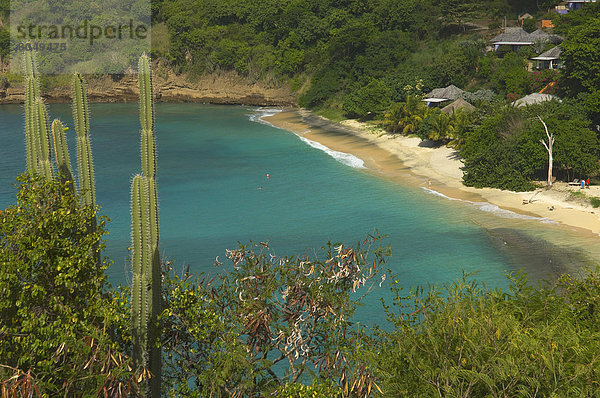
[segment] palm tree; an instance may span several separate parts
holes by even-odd
[[[397,103],[393,105],[389,112],[385,114],[385,119],[384,123],[387,129],[395,133],[399,130],[401,130],[403,134],[413,133],[417,131],[420,122],[422,121],[426,108],[420,99],[420,97],[408,95],[405,103]]]
[[[454,111],[451,117],[451,123],[453,127],[453,130],[450,135],[450,138],[452,138],[450,145],[456,148],[460,148],[465,140],[466,134],[471,126],[472,118],[472,114],[462,109],[458,109]]]
[[[443,112],[439,112],[433,121],[429,135],[429,138],[434,141],[442,141],[451,138],[454,131],[454,127],[451,122],[450,116]]]
[[[404,103],[394,103],[388,112],[384,116],[384,125],[387,131],[391,131],[394,135],[401,126],[401,120],[403,116],[404,109],[403,108]]]

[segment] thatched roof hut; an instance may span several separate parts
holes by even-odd
[[[455,101],[441,109],[441,111],[449,114],[453,114],[456,110],[461,109],[465,111],[470,112],[474,111],[476,108],[472,105],[466,101],[460,98]]]
[[[426,95],[426,99],[437,99],[454,100],[458,98],[460,94],[464,92],[463,90],[453,85],[450,85],[444,88],[436,88]]]

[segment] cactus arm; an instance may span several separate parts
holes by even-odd
[[[66,130],[60,120],[56,119],[52,122],[51,129],[55,159],[58,171],[61,178],[68,183],[71,190],[74,187],[72,169],[65,134]]]
[[[35,119],[34,128],[37,143],[36,154],[38,169],[38,173],[45,176],[48,180],[53,178],[53,170],[51,162],[50,136],[49,127],[48,114],[46,106],[42,99],[38,98],[34,104]]]
[[[38,166],[35,154],[35,143],[36,139],[34,135],[35,129],[34,123],[35,123],[34,111],[35,91],[35,83],[34,78],[26,77],[25,94],[25,127],[26,149],[26,159],[27,171],[32,172],[37,171]]]
[[[150,58],[145,54],[140,57],[138,66],[139,70],[140,105],[140,121],[142,130],[153,131],[154,129],[154,109],[152,93],[153,91],[151,67],[150,66]]]
[[[27,170],[30,172],[39,172],[39,166],[37,162],[39,157],[38,149],[36,144],[38,132],[36,126],[36,115],[35,102],[39,99],[40,93],[39,82],[35,52],[31,51],[24,51],[24,66],[23,70],[25,75],[25,125],[26,147],[26,152]]]
[[[93,161],[89,136],[89,114],[85,84],[83,78],[80,74],[75,74],[73,80],[73,114],[77,139],[77,157],[80,193],[82,196],[84,204],[95,207],[96,203],[95,187]]]

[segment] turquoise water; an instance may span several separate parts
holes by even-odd
[[[537,220],[525,220],[515,215],[434,195],[418,187],[401,186],[377,177],[359,166],[359,159],[346,157],[343,163],[327,152],[309,145],[294,134],[256,121],[262,113],[254,108],[193,104],[158,104],[157,111],[158,180],[161,224],[161,250],[178,268],[189,265],[193,271],[212,272],[215,256],[224,257],[225,249],[236,247],[237,242],[268,241],[278,254],[301,254],[323,245],[329,240],[354,244],[376,230],[384,234],[393,254],[388,264],[406,287],[454,281],[464,272],[478,272],[478,279],[493,287],[506,286],[505,272],[525,267],[536,278],[576,267],[584,260],[568,252],[579,238],[564,228]],[[113,285],[129,281],[128,248],[130,243],[129,188],[131,177],[140,170],[138,104],[92,104],[91,109],[91,128],[96,177],[97,201],[110,220],[106,254],[114,262],[109,270],[109,278]],[[14,203],[14,179],[25,167],[22,106],[0,106],[0,209]],[[380,319],[378,297],[387,295],[386,288],[375,292],[361,311],[363,320]],[[50,114],[72,127],[72,119],[68,105],[50,105]],[[74,150],[73,129],[68,131],[70,148]]]

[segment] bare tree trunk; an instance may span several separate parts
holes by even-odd
[[[548,139],[548,144],[542,138],[540,141],[544,146],[548,152],[549,157],[548,170],[547,185],[552,187],[552,179],[553,157],[553,144],[555,139],[553,134],[549,134],[547,126],[540,116],[537,116],[543,125]]]

